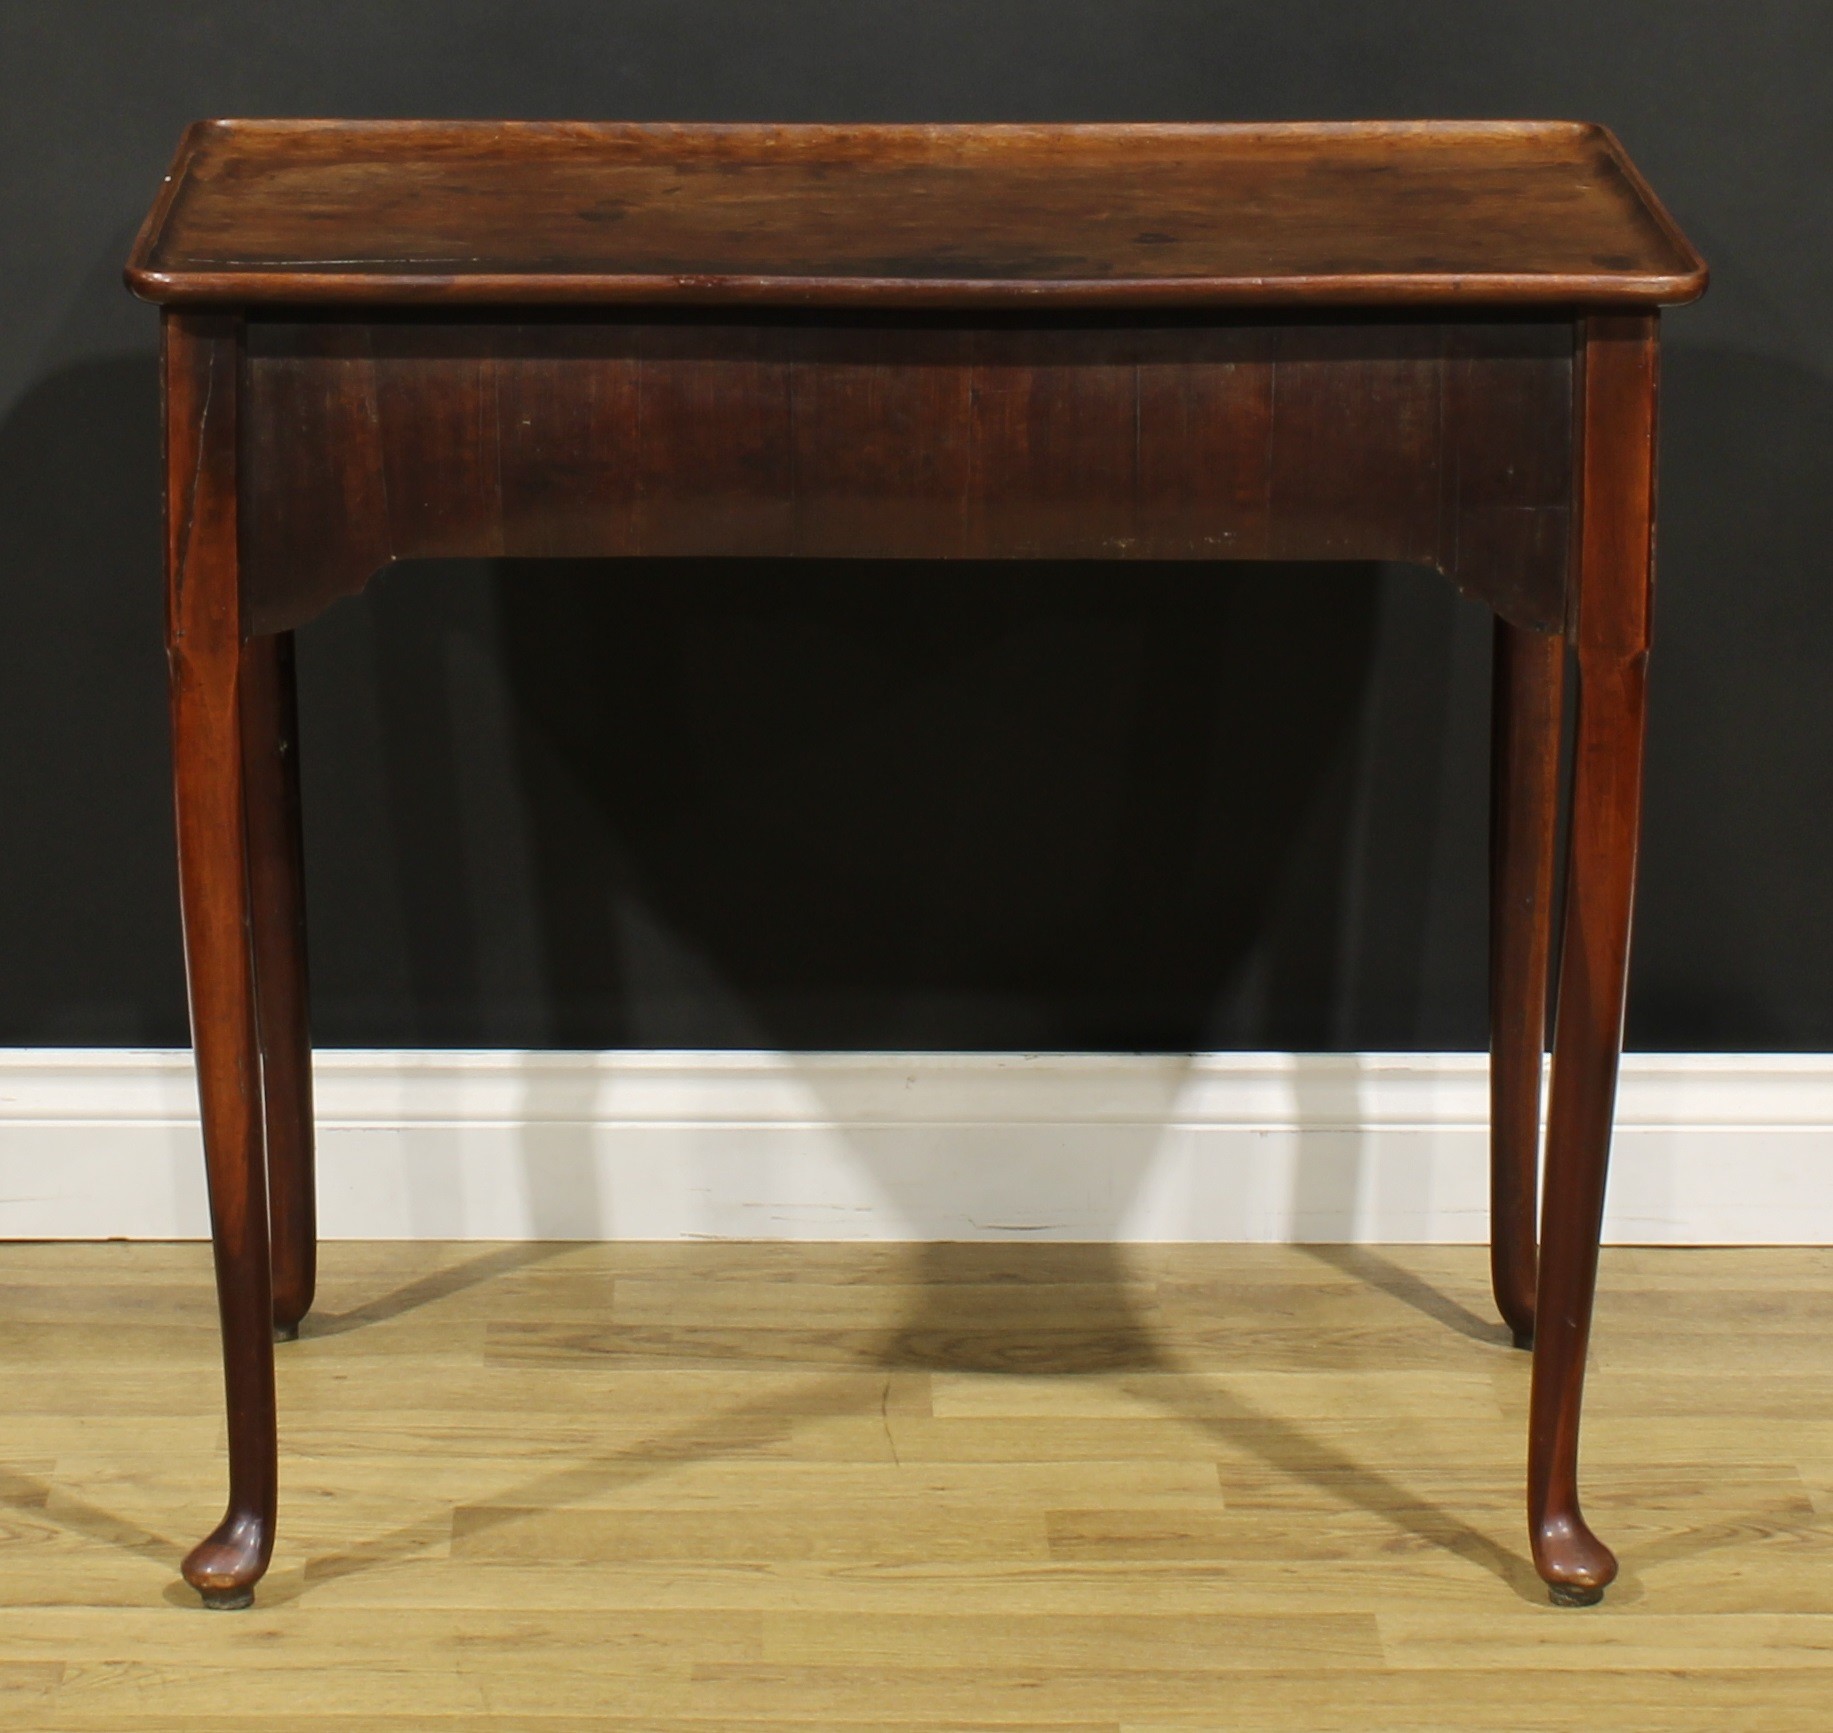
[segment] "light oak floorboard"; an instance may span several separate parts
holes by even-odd
[[[1529,1568],[1521,1507],[1528,1368],[1493,1317],[1480,1248],[327,1244],[320,1304],[299,1342],[279,1348],[283,1527],[273,1569],[248,1613],[208,1615],[175,1579],[179,1558],[219,1512],[224,1424],[208,1248],[192,1245],[0,1245],[0,1727],[67,1733],[148,1729],[690,1731],[818,1727],[837,1733],[1178,1733],[1255,1730],[1817,1729],[1833,1721],[1833,1251],[1606,1251],[1584,1446],[1587,1511],[1620,1552],[1624,1574],[1599,1610],[1552,1609]]]

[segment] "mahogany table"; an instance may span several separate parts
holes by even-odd
[[[169,650],[183,918],[226,1369],[230,1490],[226,1517],[183,1566],[210,1606],[245,1606],[270,1559],[277,1512],[273,1339],[294,1335],[314,1293],[315,1221],[292,631],[393,560],[430,556],[731,555],[1414,561],[1434,567],[1496,613],[1492,818],[1492,1267],[1499,1310],[1533,1358],[1527,1497],[1533,1560],[1559,1602],[1597,1601],[1617,1564],[1580,1515],[1575,1460],[1621,1028],[1639,813],[1653,524],[1657,307],[1701,294],[1706,270],[1607,131],[1573,123],[879,127],[232,121],[191,127],[134,248],[127,282],[163,308]],[[1561,957],[1538,1259],[1535,1200],[1564,671],[1570,653],[1577,681]]]

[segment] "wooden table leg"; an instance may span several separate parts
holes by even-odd
[[[1557,1602],[1595,1603],[1617,1572],[1616,1559],[1583,1521],[1577,1487],[1579,1417],[1595,1288],[1622,1026],[1641,799],[1652,544],[1656,351],[1655,315],[1593,317],[1581,323],[1577,587],[1578,697],[1563,938],[1549,1115],[1529,1440],[1528,1515],[1535,1563]]]
[[[277,1337],[291,1340],[311,1305],[315,1286],[316,1231],[311,1056],[293,638],[288,633],[251,639],[243,649],[241,701],[254,964],[256,981],[272,1260],[273,1322]]]
[[[276,1510],[277,1462],[269,1243],[250,907],[239,690],[242,668],[236,501],[237,321],[228,317],[167,312],[164,328],[167,474],[168,637],[179,867],[194,1050],[198,1074],[225,1368],[229,1446],[229,1498],[225,1517],[183,1562],[183,1573],[211,1607],[246,1606],[271,1556]]]
[[[1494,638],[1490,854],[1491,1166],[1491,1274],[1495,1301],[1519,1348],[1533,1345],[1536,1275],[1536,1192],[1539,1162],[1540,1094],[1545,1036],[1565,644],[1563,637],[1518,628],[1497,617]]]

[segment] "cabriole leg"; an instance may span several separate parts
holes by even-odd
[[[1580,659],[1578,732],[1566,914],[1552,1080],[1530,1445],[1529,1497],[1535,1562],[1557,1600],[1580,1605],[1596,1600],[1616,1573],[1616,1560],[1583,1522],[1577,1491],[1578,1430],[1586,1355],[1595,1289],[1621,1033],[1640,802],[1645,657]]]
[[[276,1511],[277,1461],[268,1224],[246,833],[240,694],[242,667],[236,540],[236,409],[239,333],[233,317],[167,312],[164,329],[167,459],[168,637],[179,870],[193,1041],[198,1074],[227,1395],[230,1481],[227,1511],[216,1529],[184,1560],[183,1574],[213,1607],[246,1606],[271,1557]]]
[[[1583,1520],[1577,1486],[1580,1409],[1595,1290],[1622,1031],[1641,804],[1651,589],[1657,327],[1654,314],[1592,316],[1579,324],[1576,622],[1578,691],[1563,933],[1548,1124],[1529,1441],[1528,1516],[1535,1564],[1557,1603],[1590,1605],[1616,1576],[1617,1560]]]

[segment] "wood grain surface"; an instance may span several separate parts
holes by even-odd
[[[1704,290],[1706,269],[1605,128],[1570,122],[1384,122],[1223,125],[875,126],[663,125],[508,122],[218,120],[190,128],[127,267],[129,286],[150,300],[188,302],[760,302],[901,305],[1396,303],[1642,305],[1690,300]]]
[[[1574,332],[1570,321],[1496,317],[1451,323],[1420,319],[1000,323],[929,317],[753,316],[752,320],[253,318],[247,327],[243,589],[253,633],[302,625],[392,560],[437,557],[673,556],[1405,560],[1434,566],[1525,629],[1560,630],[1567,611]]]
[[[272,1289],[260,1039],[255,977],[253,888],[266,874],[250,874],[246,790],[247,725],[258,705],[243,704],[243,612],[238,574],[240,321],[231,315],[167,313],[163,350],[167,475],[167,646],[180,893],[192,1038],[198,1069],[231,1446],[228,1506],[220,1523],[187,1557],[184,1568],[195,1587],[228,1605],[240,1605],[271,1554],[276,1499]]]
[[[258,1725],[273,1732],[777,1728],[1128,1733],[1218,1728],[1326,1733],[1565,1733],[1574,1717],[1676,1733],[1824,1729],[1833,1666],[1833,1251],[1605,1251],[1593,1355],[1601,1372],[1585,1436],[1591,1507],[1619,1545],[1623,1574],[1605,1605],[1582,1616],[1548,1607],[1519,1524],[1528,1365],[1490,1313],[1482,1248],[684,1245],[330,1245],[302,1339],[280,1349],[284,1526],[256,1606],[231,1618],[203,1612],[173,1572],[220,1495],[216,1317],[206,1245],[0,1246],[0,1725],[51,1733]]]

